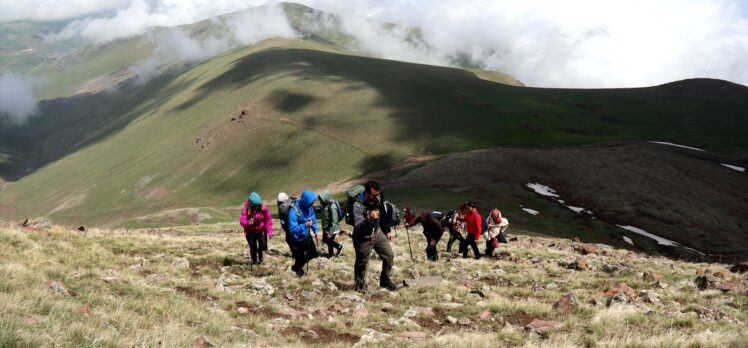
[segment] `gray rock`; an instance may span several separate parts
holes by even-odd
[[[455,324],[458,323],[458,319],[454,317],[450,316],[447,316],[446,320],[451,324]]]
[[[251,288],[260,293],[261,294],[269,296],[274,294],[275,292],[275,288],[267,283],[264,279],[260,278],[256,278],[251,285]]]
[[[178,257],[174,259],[172,263],[173,266],[179,269],[183,269],[191,267],[190,266],[189,262],[186,258],[180,257]]]
[[[465,326],[469,326],[473,324],[471,320],[469,318],[465,317],[461,317],[458,321],[459,324]]]
[[[57,295],[64,296],[70,296],[69,292],[59,283],[55,281],[50,281],[48,284],[49,289],[54,293]]]
[[[375,330],[368,328],[363,329],[364,333],[359,340],[354,346],[355,347],[366,346],[371,345],[375,345],[388,339],[392,336],[391,335],[379,332]]]

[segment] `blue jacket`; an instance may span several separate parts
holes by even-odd
[[[291,239],[297,242],[305,240],[309,235],[309,228],[305,226],[305,223],[308,219],[312,221],[311,229],[316,233],[318,232],[318,227],[315,213],[313,208],[313,204],[317,197],[313,191],[309,190],[305,190],[302,194],[300,199],[296,200],[294,206],[289,210],[288,217],[288,226]],[[301,210],[297,213],[297,209]]]

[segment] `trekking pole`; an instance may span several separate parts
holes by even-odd
[[[406,234],[408,242],[410,254],[411,260],[415,261],[413,255],[412,248],[409,237],[409,228],[407,224],[406,227]]]
[[[316,249],[318,254],[317,256],[318,260],[317,265],[318,263],[318,270],[322,269],[321,268],[321,262],[320,257],[321,253],[320,251],[318,234],[315,234],[315,239]],[[310,228],[310,234],[311,232],[311,226]]]

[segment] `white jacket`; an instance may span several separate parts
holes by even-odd
[[[508,219],[502,217],[502,221],[498,224],[494,224],[490,216],[486,220],[488,225],[487,232],[483,233],[483,237],[486,241],[490,241],[492,239],[497,237],[501,232],[505,232],[508,229],[509,223]]]

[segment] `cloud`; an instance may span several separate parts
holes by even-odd
[[[273,5],[246,10],[222,21],[214,20],[211,25],[222,28],[228,34],[222,37],[210,36],[204,39],[194,38],[184,31],[178,28],[173,28],[147,35],[154,44],[153,54],[148,58],[135,64],[130,70],[136,75],[136,83],[142,84],[148,81],[164,68],[174,64],[182,64],[203,61],[242,45],[251,45],[265,39],[275,37],[295,37],[296,34],[289,24],[285,16],[277,6]]]
[[[38,110],[38,104],[34,96],[34,82],[29,79],[11,72],[5,72],[0,77],[0,116],[8,117],[11,123],[22,124],[32,115]]]
[[[654,85],[691,77],[712,77],[748,85],[748,0],[656,0],[606,1],[592,0],[552,1],[477,0],[469,1],[433,0],[298,0],[311,7],[341,15],[341,27],[355,37],[362,51],[380,57],[443,65],[461,63],[509,73],[530,86],[557,87],[628,87]],[[44,19],[57,12],[57,17],[90,15],[74,21],[48,38],[55,39],[83,37],[99,43],[146,33],[149,27],[181,25],[260,5],[266,1],[214,0],[108,0],[103,2],[76,0],[31,0],[22,5],[9,1],[2,2],[0,19],[17,18]],[[239,42],[251,42],[271,34],[288,35],[286,19],[270,15],[269,20],[230,24]],[[420,41],[413,42],[412,32],[398,27],[384,30],[376,22],[400,23],[406,28],[418,27]],[[112,10],[108,16],[91,15],[102,10]]]
[[[302,2],[318,9],[340,13],[346,23],[355,17],[419,27],[423,38],[429,45],[428,56],[446,63],[456,57],[463,57],[480,66],[509,73],[529,85],[553,87],[610,87],[654,85],[691,77],[713,77],[748,85],[748,2],[741,0],[694,0],[686,2],[674,0],[642,1],[536,1],[484,0],[455,2],[446,0],[412,1],[377,1],[307,0]],[[377,49],[386,57],[397,58],[389,44],[383,44]],[[356,36],[367,36],[369,29],[356,30],[357,25],[345,25]]]

